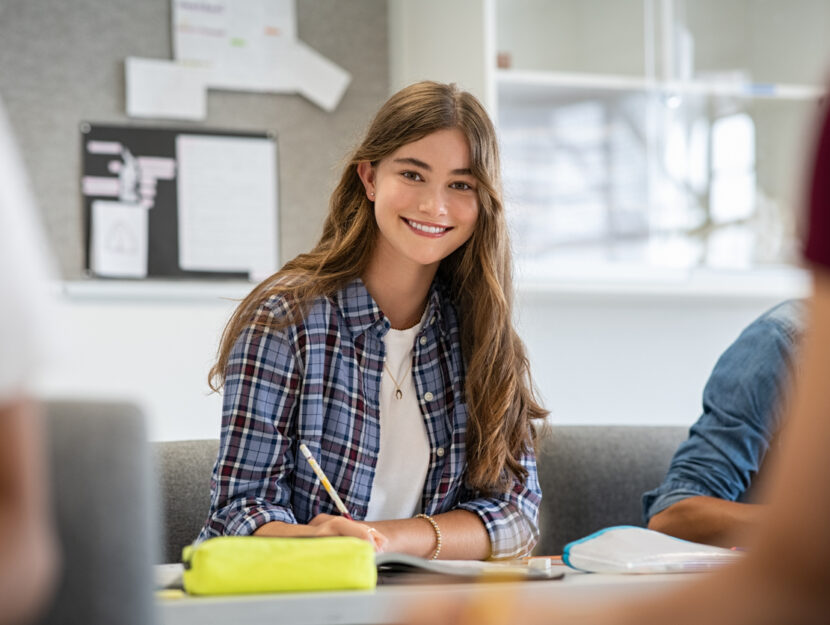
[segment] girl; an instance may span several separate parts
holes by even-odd
[[[382,106],[335,188],[320,242],[310,253],[300,255],[254,289],[235,312],[225,330],[211,378],[214,390],[224,384],[224,408],[219,456],[213,472],[211,510],[199,540],[225,534],[280,536],[353,535],[372,541],[377,548],[435,558],[477,559],[526,555],[536,542],[540,491],[536,473],[533,420],[546,416],[532,395],[525,350],[511,324],[511,264],[501,196],[498,151],[494,128],[478,100],[453,86],[424,81],[401,90]],[[311,450],[355,520],[341,517],[298,448],[304,442]]]

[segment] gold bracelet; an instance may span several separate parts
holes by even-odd
[[[440,529],[436,521],[432,517],[428,515],[423,513],[418,513],[415,518],[422,518],[429,522],[433,529],[435,534],[436,540],[436,546],[434,551],[429,559],[436,560],[441,550],[442,544],[442,537]]]

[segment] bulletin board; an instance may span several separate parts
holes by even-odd
[[[151,127],[105,125],[85,122],[81,124],[82,173],[81,186],[84,207],[85,267],[89,276],[104,278],[245,278],[258,280],[276,271],[278,260],[278,170],[276,137],[271,133],[248,133]]]

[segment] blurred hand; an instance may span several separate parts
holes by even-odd
[[[404,622],[408,625],[508,625],[521,622],[524,615],[515,611],[518,607],[514,591],[483,586],[466,596],[453,598],[437,597],[427,602],[421,601],[411,606]]]
[[[517,623],[524,625],[617,625],[621,623],[640,622],[636,619],[626,621],[623,614],[618,614],[611,610],[603,610],[590,603],[559,600],[544,602],[522,599],[520,583],[512,587],[482,583],[468,593],[432,598],[428,601],[415,600],[405,609],[403,623],[407,625],[513,625]]]
[[[307,524],[314,529],[316,536],[353,536],[367,541],[372,544],[376,552],[383,552],[389,542],[387,537],[368,524],[347,519],[345,517],[326,514],[318,514]]]

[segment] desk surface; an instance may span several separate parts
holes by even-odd
[[[483,584],[451,584],[447,585],[382,585],[371,591],[349,591],[318,593],[303,593],[216,597],[187,597],[159,600],[159,615],[161,625],[226,625],[230,623],[242,623],[306,625],[371,625],[396,622],[410,605],[426,601],[439,594],[443,597],[462,597],[482,588]],[[652,575],[624,575],[584,574],[568,570],[562,580],[488,584],[492,588],[515,588],[523,597],[553,599],[560,597],[572,600],[588,599],[595,601],[636,594],[655,593],[665,590],[678,582],[689,581],[696,574]]]

